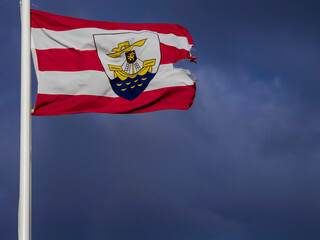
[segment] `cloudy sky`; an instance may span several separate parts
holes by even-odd
[[[187,61],[178,63],[177,67],[190,68],[198,80],[196,99],[189,111],[170,110],[133,115],[85,114],[33,118],[33,239],[63,240],[281,240],[320,239],[319,225],[320,219],[320,66],[320,1],[248,0],[200,0],[124,1],[80,0],[32,0],[32,8],[57,14],[94,20],[140,23],[178,23],[189,30],[196,44],[191,52],[199,58],[198,64],[191,64]],[[17,239],[17,214],[19,183],[20,21],[18,1],[2,0],[0,19],[1,64],[0,101],[0,240]],[[37,82],[33,71],[32,79],[33,105],[36,97]]]

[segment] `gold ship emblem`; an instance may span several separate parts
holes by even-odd
[[[124,43],[119,43],[117,48],[113,48],[111,53],[107,54],[109,57],[116,58],[120,57],[125,52],[126,58],[122,65],[118,66],[109,64],[109,69],[114,72],[114,78],[118,78],[123,81],[129,78],[134,78],[138,75],[142,76],[149,72],[152,73],[152,68],[155,64],[156,59],[152,59],[143,61],[137,57],[136,52],[132,49],[136,46],[139,47],[144,45],[147,39],[143,39],[134,43],[130,45],[129,41],[123,42]]]

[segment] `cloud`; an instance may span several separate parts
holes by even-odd
[[[319,161],[320,152],[318,148],[320,133],[320,129],[318,124],[319,114],[306,108],[300,96],[296,95],[290,86],[276,76],[272,79],[265,81],[258,81],[247,74],[239,74],[227,73],[217,69],[213,65],[199,71],[196,75],[200,80],[198,84],[198,95],[195,114],[201,142],[198,146],[204,146],[203,152],[199,158],[199,170],[206,185],[208,193],[201,195],[198,199],[211,199],[205,202],[223,216],[241,223],[247,233],[255,239],[270,239],[271,235],[258,228],[264,225],[272,228],[272,239],[280,239],[285,236],[301,236],[305,234],[316,235],[316,228],[312,227],[306,228],[300,227],[301,222],[306,221],[312,226],[313,219],[306,216],[315,215],[314,210],[320,195],[319,186],[314,180],[317,176],[315,169],[319,168]],[[298,226],[295,230],[289,230],[291,225]]]

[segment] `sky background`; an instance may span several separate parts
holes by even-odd
[[[320,97],[320,1],[251,0],[220,0],[105,1],[97,0],[32,0],[32,8],[57,14],[94,20],[140,23],[178,23],[189,30],[195,42],[192,53],[199,58],[198,64],[192,64],[187,61],[179,62],[176,66],[190,69],[198,80],[194,105],[188,111],[170,110],[133,115],[83,114],[32,118],[33,144],[33,240],[245,240],[320,240],[320,115],[319,111]],[[17,227],[19,175],[20,81],[20,18],[18,1],[1,0],[0,19],[0,60],[0,230],[0,240],[17,240]],[[38,83],[32,71],[32,100],[34,105]]]

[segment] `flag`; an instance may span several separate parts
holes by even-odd
[[[38,92],[35,106],[32,115],[55,115],[90,112],[111,113],[138,113],[169,109],[177,109],[186,110],[192,105],[195,94],[195,84],[191,73],[187,70],[173,67],[173,63],[191,57],[190,52],[193,41],[188,31],[181,26],[173,24],[134,24],[93,21],[57,15],[31,9],[31,49],[38,82]]]

